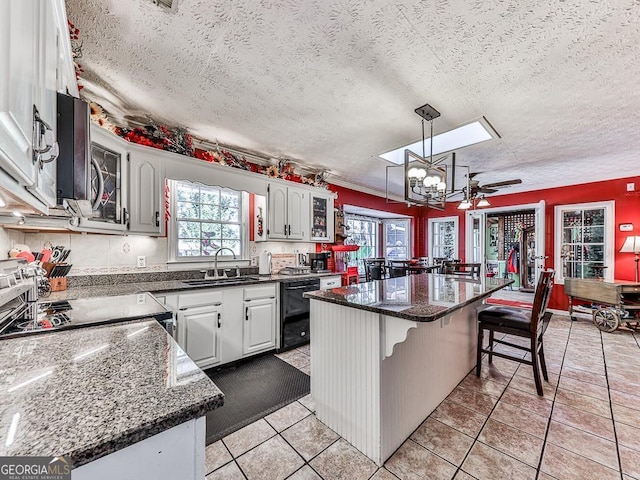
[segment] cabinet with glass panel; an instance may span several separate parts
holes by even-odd
[[[311,193],[310,197],[311,215],[311,241],[333,241],[334,231],[334,218],[333,209],[334,201],[333,196],[326,194]]]

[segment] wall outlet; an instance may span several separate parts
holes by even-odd
[[[635,189],[635,183],[628,183],[626,184],[627,192],[633,192]]]
[[[139,268],[143,268],[146,267],[146,256],[137,256],[137,262],[136,266]]]

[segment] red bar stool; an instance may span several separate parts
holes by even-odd
[[[358,267],[347,267],[347,271],[342,273],[342,286],[346,286],[359,283]]]

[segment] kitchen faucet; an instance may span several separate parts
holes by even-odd
[[[231,252],[235,261],[236,257],[236,256],[232,249],[231,249],[227,247],[219,247],[214,254],[214,273],[213,277],[209,277],[206,273],[204,278],[211,278],[216,279],[221,277],[218,274],[218,254],[223,250],[227,250]],[[226,278],[226,273],[223,273],[222,278]]]

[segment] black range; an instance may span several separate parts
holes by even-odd
[[[37,318],[33,319],[25,318],[16,318],[0,333],[0,337],[10,337],[98,325],[147,318],[154,318],[162,323],[172,318],[172,312],[163,305],[152,295],[148,293],[139,293],[135,294],[104,297],[85,298],[58,302],[39,302],[37,306]]]

